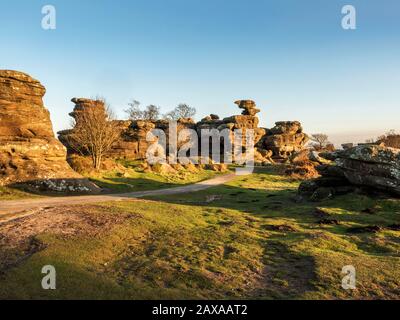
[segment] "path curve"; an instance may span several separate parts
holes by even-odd
[[[193,184],[173,188],[153,190],[116,194],[80,196],[56,197],[48,197],[36,199],[30,199],[1,201],[0,204],[0,217],[3,215],[23,213],[26,211],[27,215],[43,208],[77,204],[83,204],[113,201],[120,201],[128,199],[140,198],[145,196],[178,194],[194,192],[204,190],[214,186],[220,185],[230,181],[237,175],[231,173]]]

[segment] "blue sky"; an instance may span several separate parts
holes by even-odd
[[[249,98],[254,99],[262,110],[260,115],[261,125],[268,127],[281,120],[300,120],[308,133],[323,132],[330,134],[336,143],[354,139],[362,140],[392,129],[400,130],[400,2],[396,0],[349,0],[345,1],[327,0],[270,0],[96,0],[41,1],[31,0],[2,0],[0,4],[0,68],[24,71],[41,81],[47,88],[45,103],[51,114],[55,131],[68,127],[70,121],[68,115],[72,108],[71,98],[101,95],[108,99],[121,118],[129,100],[135,98],[144,104],[158,104],[165,113],[183,101],[197,108],[198,119],[210,113],[226,116],[240,112],[232,101]],[[57,30],[46,31],[41,28],[41,7],[48,4],[55,5],[57,12]],[[341,26],[341,7],[346,4],[354,5],[357,11],[357,30],[344,30]]]

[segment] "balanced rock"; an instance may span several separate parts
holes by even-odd
[[[258,108],[257,110],[255,102],[252,100],[239,100],[234,102],[239,106],[239,108],[244,109],[244,111],[242,113],[242,115],[254,116],[261,111]]]
[[[69,192],[86,192],[98,190],[96,186],[72,170],[66,161],[66,151],[64,147],[54,136],[48,110],[43,105],[42,99],[45,93],[45,88],[36,80],[24,73],[6,70],[0,70],[0,185],[14,185],[23,184],[35,190],[42,190]]]

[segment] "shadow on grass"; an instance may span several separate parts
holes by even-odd
[[[281,237],[278,233],[287,233],[293,238],[301,239],[310,236],[310,233],[322,232],[328,235],[344,237],[350,241],[355,242],[359,248],[367,254],[376,255],[388,255],[398,256],[394,249],[397,245],[398,239],[387,234],[381,234],[381,240],[377,239],[377,235],[371,233],[351,234],[351,227],[360,227],[374,225],[382,227],[383,232],[388,231],[387,226],[400,223],[400,203],[399,199],[379,197],[375,198],[368,195],[355,193],[338,196],[330,200],[319,202],[299,201],[296,188],[283,188],[276,190],[244,187],[227,185],[223,185],[198,193],[192,193],[179,196],[178,195],[147,197],[151,199],[175,204],[201,206],[216,213],[220,210],[227,209],[237,210],[269,221],[260,227],[270,228],[272,222],[272,228],[283,225],[281,231],[276,227],[277,235],[269,238],[284,242],[288,238]],[[338,221],[340,225],[330,224],[320,224],[322,218],[317,215],[318,209],[326,212],[326,220],[334,219]],[[380,209],[373,214],[365,213],[365,209],[379,205]],[[292,224],[297,224],[302,231],[290,229]]]
[[[327,211],[327,215],[342,222],[357,223],[383,224],[388,223],[398,223],[400,216],[400,199],[383,198],[375,199],[365,195],[353,193],[336,197],[330,200],[319,202],[312,202],[303,200],[299,200],[296,188],[289,188],[276,190],[255,188],[248,188],[240,186],[221,185],[201,192],[195,192],[182,195],[156,196],[150,196],[146,198],[165,202],[184,205],[192,205],[218,209],[232,209],[255,215],[262,218],[288,218],[293,219],[300,224],[305,222],[308,223],[312,222],[316,223],[322,219],[315,215],[316,208],[322,208]],[[368,214],[362,211],[378,203],[381,203],[383,208],[374,214]]]
[[[112,177],[105,180],[100,180],[91,178],[90,180],[103,189],[103,193],[115,193],[124,192],[145,191],[150,190],[170,188],[179,187],[183,185],[183,184],[159,181],[151,179],[139,178],[124,178]]]
[[[315,289],[314,282],[317,278],[316,273],[316,265],[314,257],[307,255],[302,255],[290,250],[289,246],[279,241],[267,241],[264,252],[264,261],[265,267],[263,271],[262,287],[251,294],[253,295],[265,298],[280,299],[293,299],[301,297],[307,292]]]
[[[126,193],[162,189],[166,189],[185,186],[185,184],[174,183],[142,178],[113,178],[115,177],[102,180],[90,178],[88,179],[58,179],[40,180],[42,179],[28,181],[21,183],[10,184],[0,189],[0,200],[15,200],[37,196],[62,197],[70,196],[91,195],[109,195],[121,193]]]

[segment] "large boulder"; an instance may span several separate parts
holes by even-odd
[[[89,192],[99,190],[96,186],[72,170],[66,161],[66,151],[64,147],[54,136],[48,109],[44,107],[42,99],[45,93],[45,88],[36,80],[24,73],[6,70],[0,70],[0,185],[12,185],[23,184],[38,190],[70,192]]]
[[[389,148],[382,145],[368,144],[360,145],[331,153],[320,154],[324,157],[334,161],[334,165],[321,165],[317,168],[324,182],[324,187],[330,186],[336,190],[340,186],[339,190],[353,190],[345,186],[355,186],[371,190],[377,190],[400,196],[400,149]],[[308,194],[310,191],[310,184],[306,189],[304,184],[299,190],[300,194],[307,195],[303,190],[308,189]],[[313,181],[312,185],[319,187],[321,179]],[[338,186],[337,181],[341,181]]]
[[[400,195],[400,149],[396,149],[378,145],[367,144],[365,145],[360,145],[353,148],[347,149],[337,154],[335,161],[338,167],[342,169],[343,173],[350,183],[357,185],[367,186],[391,192]]]
[[[285,160],[290,158],[293,154],[302,150],[307,142],[309,141],[309,137],[304,133],[300,122],[296,121],[281,121],[275,123],[275,127],[269,130],[263,139],[264,146],[265,148],[273,151],[273,157],[278,160]]]

